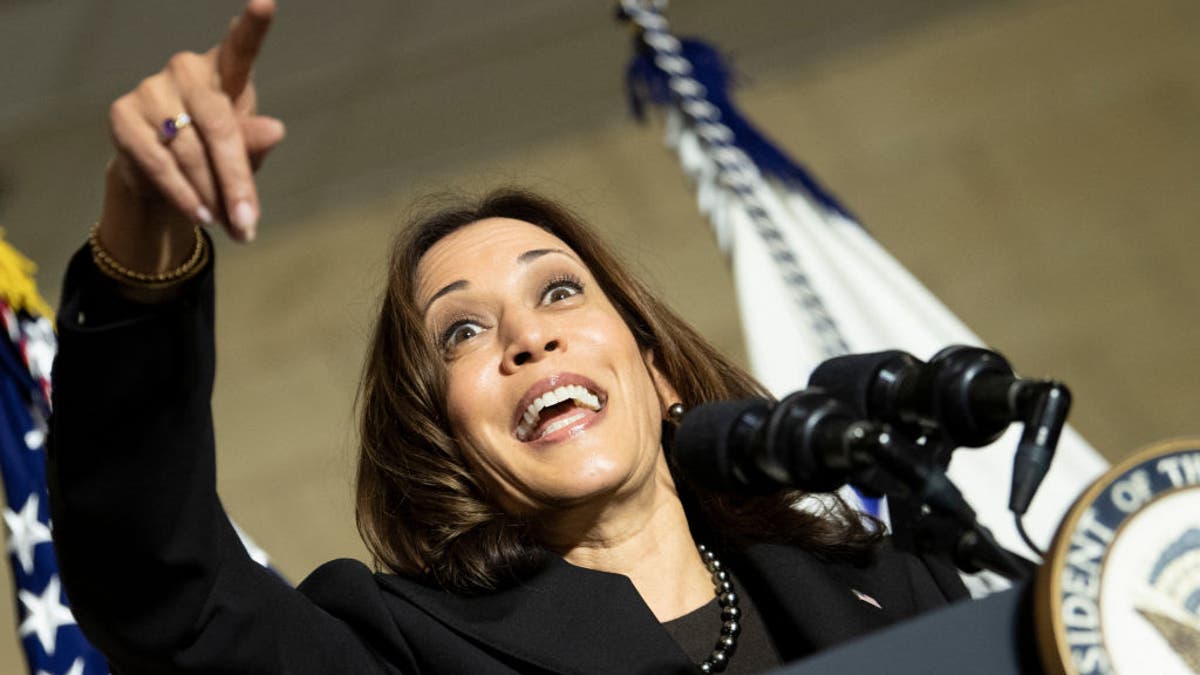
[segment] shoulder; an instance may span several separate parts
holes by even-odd
[[[330,561],[323,564],[302,581],[298,589],[310,596],[320,596],[333,592],[342,594],[349,590],[365,591],[369,588],[373,588],[378,592],[375,575],[367,565],[358,560],[342,558]]]
[[[382,592],[373,572],[359,560],[339,559],[325,563],[315,570],[298,586],[298,590],[325,611],[360,629],[369,626],[384,626],[391,623],[392,608]]]
[[[426,672],[419,660],[420,646],[416,644],[411,629],[415,622],[420,623],[423,614],[388,589],[392,583],[415,583],[401,578],[374,572],[362,562],[351,559],[336,559],[323,564],[311,573],[297,588],[303,594],[322,611],[348,627],[355,640],[366,645],[385,662],[399,667],[400,672]]]
[[[334,559],[316,568],[297,588],[318,605],[335,614],[391,621],[397,612],[403,612],[406,605],[421,604],[411,602],[414,597],[444,598],[449,596],[444,591],[430,587],[420,582],[393,574],[376,572],[362,562],[354,559]]]

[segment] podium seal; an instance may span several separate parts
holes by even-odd
[[[1144,449],[1107,472],[1083,493],[1068,512],[1037,575],[1035,610],[1041,656],[1046,672],[1056,675],[1130,675],[1148,673],[1159,675],[1200,675],[1200,438],[1162,442]]]

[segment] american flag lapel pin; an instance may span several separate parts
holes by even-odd
[[[882,607],[876,599],[856,589],[850,588],[851,592],[861,601],[878,609],[882,609]]]

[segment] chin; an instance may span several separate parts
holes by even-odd
[[[553,486],[547,486],[540,501],[559,509],[599,503],[618,498],[624,493],[634,492],[640,484],[649,484],[650,480],[639,480],[635,467],[630,466],[628,461],[617,461],[609,457],[591,456],[555,478]]]

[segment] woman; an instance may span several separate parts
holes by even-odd
[[[182,54],[113,105],[110,118],[117,154],[107,171],[104,211],[88,245],[72,261],[64,287],[50,447],[52,510],[62,576],[80,625],[120,672],[352,673],[477,672],[757,672],[965,595],[951,570],[890,551],[839,502],[821,515],[792,509],[796,494],[750,499],[696,492],[674,475],[664,449],[675,405],[764,393],[635,281],[572,214],[546,200],[512,190],[422,218],[396,242],[385,296],[364,371],[358,495],[358,525],[382,572],[346,559],[325,564],[294,590],[248,559],[216,496],[210,400],[213,373],[211,249],[198,226],[221,222],[237,240],[253,240],[258,213],[252,170],[284,133],[279,122],[256,114],[250,71],[274,9],[270,0],[251,0],[222,43],[204,55]]]

